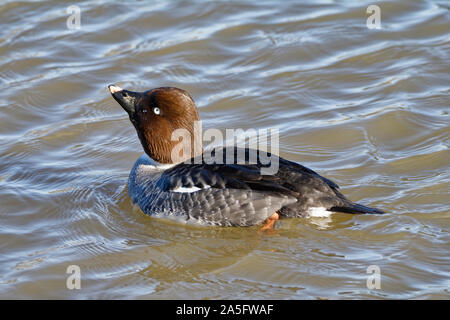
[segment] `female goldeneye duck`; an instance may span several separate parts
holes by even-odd
[[[172,87],[163,87],[141,92],[128,91],[111,84],[109,89],[113,97],[127,113],[136,130],[145,154],[138,159],[129,176],[128,190],[131,200],[141,208],[144,213],[154,216],[172,218],[207,225],[230,226],[249,226],[263,224],[263,229],[271,229],[278,218],[293,217],[326,216],[333,212],[340,212],[354,214],[366,213],[371,214],[383,214],[381,210],[351,202],[340,192],[337,184],[310,169],[269,153],[271,161],[278,161],[278,170],[273,174],[265,174],[262,169],[266,166],[256,150],[231,147],[224,147],[205,154],[200,143],[192,143],[186,153],[174,164],[172,152],[177,149],[178,140],[171,137],[174,130],[183,129],[193,141],[200,135],[194,135],[196,121],[199,121],[198,111],[192,98],[186,91]],[[245,156],[245,162],[226,163],[225,155],[232,154],[235,161],[242,152]],[[205,160],[220,150],[224,161],[211,162]],[[249,163],[248,159],[258,159]]]

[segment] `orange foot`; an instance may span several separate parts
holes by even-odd
[[[264,223],[260,230],[261,231],[273,231],[273,228],[276,221],[279,220],[280,216],[279,216],[278,212],[276,212],[267,219]]]

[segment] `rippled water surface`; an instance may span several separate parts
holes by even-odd
[[[161,1],[1,1],[0,11],[0,298],[104,299],[108,298],[261,299],[450,298],[449,106],[450,64],[450,21],[448,1],[376,1],[381,10],[381,29],[368,29],[366,9],[372,1]],[[106,90],[110,82],[138,91],[160,86],[176,86],[189,91],[199,107],[204,128],[278,128],[280,133],[280,155],[308,166],[338,183],[349,199],[384,209],[386,216],[334,214],[330,219],[288,219],[279,221],[273,234],[259,234],[258,227],[244,228],[197,227],[159,220],[145,215],[131,205],[126,189],[129,170],[143,151],[128,117]],[[78,265],[81,270],[81,290],[67,290],[67,266]],[[81,29],[67,29],[67,7],[76,4],[81,10]],[[381,289],[367,289],[367,268],[373,264],[381,270]]]

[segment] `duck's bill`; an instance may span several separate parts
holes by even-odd
[[[123,91],[124,90],[120,87],[115,85],[109,85],[108,87],[110,91],[111,95],[112,94]]]
[[[135,112],[135,106],[136,104],[140,99],[142,95],[141,93],[125,90],[118,86],[114,85],[109,85],[108,87],[110,92],[113,97],[122,107],[130,116],[133,116]]]

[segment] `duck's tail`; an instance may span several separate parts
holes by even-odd
[[[329,209],[329,211],[341,212],[345,213],[356,214],[382,214],[386,213],[378,209],[369,207],[355,203],[351,203],[347,206],[335,206]]]

